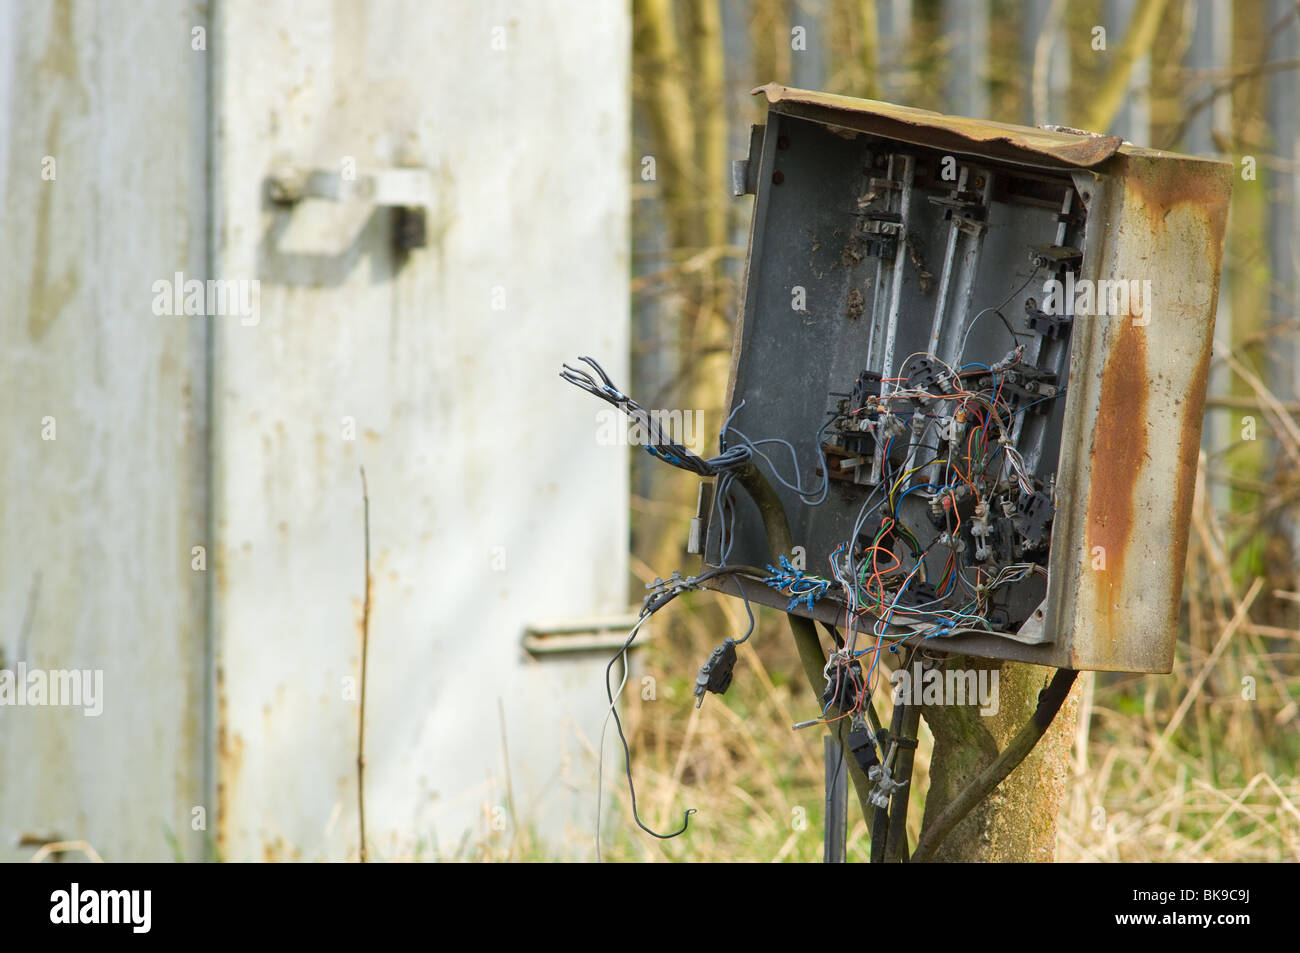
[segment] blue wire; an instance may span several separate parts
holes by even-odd
[[[938,490],[945,489],[948,487],[928,483],[924,484],[918,484],[911,487],[898,497],[894,505],[893,514],[896,522],[898,518],[898,511],[903,499],[912,492],[922,489],[931,489]]]

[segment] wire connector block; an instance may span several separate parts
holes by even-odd
[[[709,658],[701,668],[695,684],[696,708],[700,707],[706,692],[722,694],[727,691],[732,681],[734,667],[737,657],[735,641],[729,637],[713,650]]]
[[[779,556],[780,568],[770,565],[766,567],[771,574],[763,580],[766,585],[791,596],[786,612],[793,611],[802,602],[810,612],[815,602],[825,596],[831,585],[829,580],[806,576],[803,570],[795,569],[787,557],[783,554]]]

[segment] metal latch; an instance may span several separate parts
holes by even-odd
[[[606,652],[618,650],[626,643],[629,633],[640,618],[632,613],[614,616],[592,617],[531,624],[526,628],[522,640],[523,649],[531,655],[546,655],[579,652]],[[636,640],[640,643],[649,636],[649,625],[643,624]]]
[[[417,167],[377,169],[346,176],[338,169],[317,169],[281,164],[268,177],[269,197],[276,203],[292,205],[309,198],[342,203],[361,203],[394,208],[394,245],[404,251],[424,246],[427,242],[427,213],[434,203],[434,179],[431,169]]]

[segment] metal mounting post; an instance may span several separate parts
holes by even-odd
[[[846,756],[837,738],[832,734],[826,734],[824,741],[825,781],[825,818],[824,825],[825,837],[823,862],[828,863],[846,863],[847,837],[847,785],[848,769],[844,761]]]

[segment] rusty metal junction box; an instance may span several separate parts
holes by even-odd
[[[728,388],[726,444],[750,446],[784,503],[795,550],[763,588],[744,584],[747,598],[834,624],[848,638],[920,643],[939,649],[1075,669],[1168,673],[1172,665],[1230,188],[1231,166],[1067,130],[1017,127],[770,85],[766,124],[754,129],[750,156],[733,168],[736,191],[756,194],[745,284]],[[707,567],[773,562],[758,509],[742,492],[726,508],[709,481],[702,490],[698,549]],[[735,594],[736,577],[721,574],[710,584]]]

